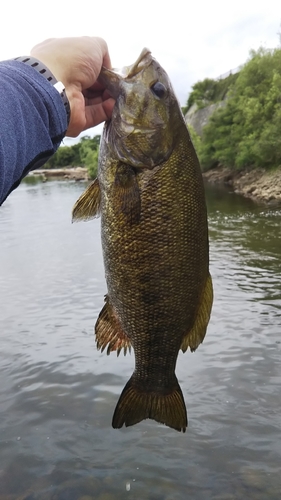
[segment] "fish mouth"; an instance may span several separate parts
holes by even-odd
[[[104,85],[114,99],[118,97],[122,91],[123,82],[132,78],[139,74],[142,70],[148,67],[152,62],[153,58],[149,49],[144,48],[134,64],[124,67],[120,69],[110,69],[102,67],[100,74],[97,80]]]
[[[144,48],[134,64],[131,65],[126,67],[122,68],[122,72],[121,74],[125,79],[134,77],[135,76],[142,71],[142,70],[150,65],[153,59],[150,50],[146,48]]]

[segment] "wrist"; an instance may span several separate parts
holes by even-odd
[[[52,72],[39,60],[33,57],[29,56],[23,56],[15,58],[15,60],[23,63],[28,65],[32,67],[46,79],[56,90],[60,94],[65,110],[67,118],[67,126],[70,122],[70,115],[71,113],[70,108],[70,104],[66,92],[64,84],[56,79]]]

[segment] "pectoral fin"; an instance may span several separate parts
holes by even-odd
[[[74,222],[82,220],[86,221],[99,216],[100,212],[100,206],[101,196],[99,182],[97,177],[88,187],[79,198],[76,202],[73,208],[72,213],[72,222]]]
[[[187,332],[187,333],[183,339],[181,346],[182,351],[185,352],[189,347],[191,351],[195,351],[199,345],[204,339],[209,321],[212,307],[213,299],[213,294],[212,279],[209,273],[206,283],[201,299],[197,314],[195,321],[191,330]]]
[[[113,186],[114,192],[114,198],[118,200],[116,204],[119,208],[120,212],[120,216],[125,216],[130,223],[138,223],[140,219],[141,205],[140,193],[136,174],[133,168],[128,165],[120,164],[117,169]]]
[[[124,351],[124,355],[126,356],[127,350],[131,351],[131,344],[130,340],[124,332],[119,321],[118,317],[110,303],[107,294],[105,297],[105,304],[99,316],[95,326],[95,331],[97,346],[102,352],[107,346],[107,354],[110,354],[111,351],[117,351],[117,357],[119,354],[123,347]]]

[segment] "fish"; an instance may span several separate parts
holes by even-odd
[[[178,102],[167,74],[148,49],[144,48],[135,63],[118,71],[102,68],[99,80],[116,101],[111,119],[105,123],[101,140],[97,177],[75,203],[72,214],[73,221],[87,220],[101,215],[101,235],[107,292],[104,305],[96,321],[95,332],[97,348],[108,353],[134,350],[136,368],[121,394],[112,419],[113,428],[132,426],[145,419],[150,419],[184,433],[188,424],[185,402],[175,371],[179,350],[194,352],[204,339],[211,314],[213,298],[212,280],[209,270],[209,246],[207,214],[203,181],[199,162]]]

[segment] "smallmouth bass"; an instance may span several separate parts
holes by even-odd
[[[174,373],[179,349],[195,351],[204,338],[211,313],[213,297],[212,282],[209,272],[208,226],[204,190],[200,166],[179,105],[166,72],[152,56],[149,50],[144,49],[135,63],[125,68],[122,75],[104,68],[99,78],[116,100],[111,120],[105,123],[99,154],[98,176],[77,201],[73,209],[73,220],[86,220],[101,214],[101,235],[106,279],[108,290],[103,308],[96,323],[95,332],[98,349],[119,352],[133,347],[135,355],[135,370],[122,392],[115,410],[112,424],[114,428],[133,425],[148,417],[184,433],[187,426],[187,414],[182,392]]]

